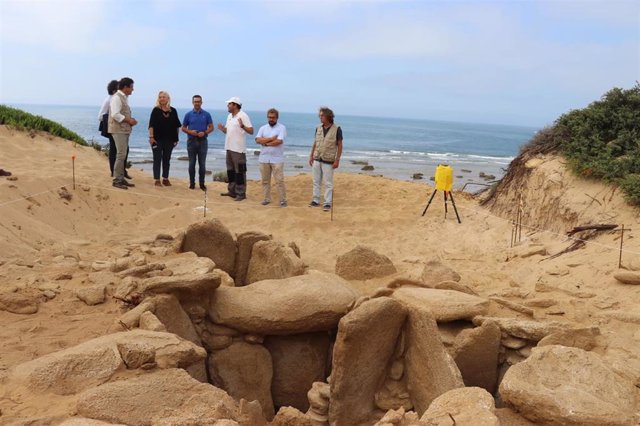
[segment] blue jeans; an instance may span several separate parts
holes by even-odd
[[[190,184],[195,184],[195,170],[196,158],[199,165],[199,183],[203,185],[205,181],[206,163],[206,159],[208,148],[208,142],[207,138],[201,138],[195,137],[187,140],[187,149],[189,160],[189,166],[188,170],[189,172]]]

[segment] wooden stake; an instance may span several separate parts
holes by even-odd
[[[74,191],[76,189],[75,178],[75,156],[76,155],[72,156],[72,164],[73,182],[73,187]]]
[[[619,258],[619,262],[618,267],[620,270],[621,266],[622,254],[623,248],[624,230],[625,228],[623,223],[621,230],[620,247]]]

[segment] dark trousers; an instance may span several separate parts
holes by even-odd
[[[117,150],[113,137],[110,133],[109,136],[109,162],[111,174],[112,178],[113,177],[114,167],[116,158]],[[125,170],[128,160],[129,148],[127,148],[127,154],[125,160]]]
[[[199,138],[195,137],[187,141],[187,149],[189,160],[189,176],[191,185],[195,183],[195,165],[197,160],[199,167],[199,183],[204,184],[205,180],[206,164],[206,159],[208,148],[208,140],[205,138]]]
[[[174,147],[174,143],[166,141],[159,141],[152,147],[153,157],[153,173],[155,181],[160,179],[161,166],[162,168],[162,177],[167,180],[169,176],[170,163],[172,151]]]
[[[246,154],[228,150],[226,152],[226,162],[228,182],[228,192],[237,196],[245,196],[246,188],[246,173],[247,169],[246,162]]]

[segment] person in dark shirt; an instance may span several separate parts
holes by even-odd
[[[178,144],[179,140],[178,131],[181,125],[176,109],[170,106],[170,94],[164,91],[160,91],[157,99],[156,104],[151,113],[149,121],[149,141],[153,154],[153,171],[155,182],[155,186],[171,186],[169,179],[169,174],[171,155],[173,148]],[[160,174],[162,166],[162,184],[160,180]]]

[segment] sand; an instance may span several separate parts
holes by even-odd
[[[286,176],[289,207],[263,206],[259,182],[248,181],[248,199],[240,203],[218,194],[225,191],[225,184],[208,182],[207,217],[219,218],[233,233],[255,230],[264,232],[283,242],[294,241],[300,248],[302,258],[311,268],[333,273],[337,256],[363,244],[389,257],[401,273],[416,276],[429,259],[439,259],[462,275],[462,281],[484,297],[500,296],[519,304],[535,299],[554,299],[557,303],[549,308],[534,308],[535,319],[563,321],[576,326],[599,326],[606,342],[594,350],[640,378],[640,333],[636,324],[606,317],[614,310],[640,314],[640,286],[623,285],[612,277],[618,269],[619,232],[600,234],[583,248],[549,260],[541,254],[523,258],[516,255],[539,243],[552,255],[570,245],[562,233],[524,230],[520,247],[509,248],[512,227],[508,219],[496,216],[467,194],[454,194],[463,224],[458,224],[450,204],[446,219],[442,199],[439,193],[424,218],[421,214],[433,188],[424,184],[339,172],[335,176],[335,210],[332,214],[307,207],[311,194],[311,176],[307,173]],[[114,259],[142,247],[160,233],[176,234],[203,217],[204,192],[188,189],[186,180],[174,178],[172,187],[154,187],[152,176],[135,168],[130,170],[136,187],[126,191],[111,187],[107,159],[102,153],[41,133],[24,133],[0,126],[0,168],[11,171],[17,180],[0,179],[0,291],[16,290],[38,294],[50,288],[57,294],[32,315],[21,315],[0,311],[0,373],[14,365],[111,331],[113,321],[124,309],[113,299],[90,308],[73,295],[74,290],[88,284],[89,270],[79,268],[78,263]],[[627,267],[640,268],[640,221],[637,210],[618,202],[613,220],[626,226],[623,262]],[[575,191],[563,193],[563,208],[580,210],[584,191],[599,193],[603,187],[597,183],[581,181]],[[351,282],[363,294],[372,293],[381,283],[376,280]],[[491,315],[526,317],[497,303],[491,303]],[[529,191],[528,207],[536,204],[536,191]],[[72,180],[72,155],[75,159],[76,189]],[[0,400],[0,408],[9,409],[10,402]],[[57,279],[68,273],[71,279]],[[545,194],[538,193],[541,204]]]

